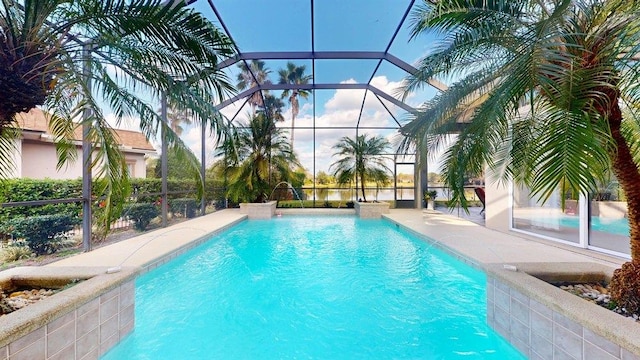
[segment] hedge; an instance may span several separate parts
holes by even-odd
[[[72,198],[82,198],[82,184],[80,179],[68,180],[58,180],[46,179],[42,180],[28,179],[13,179],[0,181],[0,203]],[[33,216],[64,213],[76,215],[81,215],[82,204],[78,203],[52,204],[37,206],[0,207],[0,224],[10,219]],[[160,179],[132,179],[132,195],[148,193],[161,193],[162,183]],[[168,191],[189,191],[193,195],[197,194],[197,187],[195,181],[187,180],[168,180]],[[208,200],[213,202],[214,196],[223,197],[223,189],[214,188],[214,184],[207,184],[206,191]],[[136,202],[156,202],[159,195],[137,197]],[[189,193],[169,195],[169,199],[185,198]]]
[[[123,211],[123,217],[128,219],[134,221],[134,228],[140,231],[144,231],[153,219],[160,215],[160,210],[155,204],[151,203],[133,203],[126,206]]]
[[[169,201],[171,212],[175,215],[179,214],[187,218],[191,218],[195,217],[197,209],[198,209],[199,205],[196,201],[196,199],[190,198],[180,198]]]
[[[80,180],[51,180],[14,179],[8,180],[0,181],[0,203],[66,198],[82,198],[82,185]],[[57,214],[64,213],[79,216],[82,207],[81,203],[69,203],[65,204],[50,204],[38,206],[0,207],[0,224],[12,219],[43,215]]]
[[[80,220],[77,216],[68,214],[55,214],[53,215],[41,215],[24,218],[18,218],[7,221],[2,228],[3,232],[11,235],[16,239],[24,239],[31,250],[38,255],[51,254],[55,252],[63,246],[68,238],[68,233],[73,229],[75,225],[79,224]]]

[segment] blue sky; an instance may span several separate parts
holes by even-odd
[[[309,0],[215,0],[214,4],[230,34],[242,52],[269,51],[312,51],[311,10]],[[314,42],[316,51],[385,51],[410,1],[406,0],[316,0],[314,10]],[[308,172],[327,171],[332,161],[332,146],[343,136],[355,137],[355,129],[343,129],[337,127],[356,127],[365,90],[317,90],[306,100],[300,99],[301,112],[296,119],[296,126],[326,126],[335,128],[315,131],[303,129],[295,130],[295,149]],[[315,60],[315,83],[367,83],[372,76],[378,60]],[[407,119],[408,113],[383,99],[384,105],[373,94],[368,92],[359,125],[375,127],[397,126],[385,105],[400,122]],[[410,19],[407,19],[389,50],[391,54],[413,65],[433,46],[433,36],[422,36],[409,42]],[[387,61],[383,61],[373,78],[372,85],[392,95],[396,94],[406,73]],[[200,129],[189,127],[182,137],[200,157]],[[436,90],[427,86],[424,90],[409,95],[406,101],[409,105],[417,106],[434,95]],[[238,120],[243,120],[250,111],[249,105],[241,108],[242,100],[222,110],[223,115],[232,117],[239,112]],[[207,1],[199,0],[192,6],[217,24],[221,25]],[[269,61],[265,63],[272,73],[271,82],[278,83],[277,70],[285,66],[286,60]],[[360,133],[385,136],[392,141],[396,135],[396,130],[370,130],[361,129]],[[312,73],[312,60],[291,60],[298,65],[306,65],[308,74]],[[207,141],[207,164],[211,163],[214,150],[212,141]],[[291,114],[287,103],[285,116],[287,120],[279,125],[289,129]],[[238,73],[237,65],[228,68],[228,75],[235,80]],[[314,99],[316,106],[315,119],[313,115]],[[274,90],[273,95],[280,96],[280,92]]]

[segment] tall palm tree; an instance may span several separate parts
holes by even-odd
[[[288,62],[285,68],[278,71],[279,77],[279,84],[284,84],[301,85],[308,84],[313,79],[312,75],[305,75],[306,67],[305,65],[296,66],[293,62]],[[295,119],[299,112],[299,106],[298,95],[304,99],[308,99],[310,93],[308,90],[300,89],[295,89],[291,90],[287,89],[282,92],[281,97],[282,99],[287,98],[291,106],[292,114],[291,137],[291,144],[293,148],[294,138]]]
[[[187,110],[179,110],[175,104],[169,104],[167,108],[167,118],[169,125],[171,129],[177,136],[181,136],[185,129],[183,125],[191,125],[192,123],[190,116],[190,112]]]
[[[365,186],[368,181],[375,181],[377,185],[387,183],[388,176],[391,171],[386,165],[384,159],[380,154],[384,154],[390,146],[388,141],[384,138],[379,136],[375,136],[370,138],[365,134],[357,136],[355,139],[348,137],[344,137],[333,147],[336,151],[332,156],[340,158],[330,165],[330,170],[333,169],[333,174],[338,184],[346,184],[356,182],[359,178],[362,195],[362,199],[366,202]]]
[[[239,63],[238,66],[241,71],[237,76],[237,86],[238,90],[243,90],[252,88],[263,84],[267,84],[271,83],[268,77],[271,72],[265,65],[265,62],[261,60],[252,60],[248,65],[244,62]],[[248,101],[252,109],[252,115],[256,115],[256,107],[263,107],[263,98],[260,91],[255,91],[250,97]]]
[[[167,128],[147,100],[149,96],[159,99],[164,93],[173,102],[194,112],[194,120],[220,134],[225,124],[213,105],[234,89],[224,74],[216,68],[219,61],[235,55],[231,40],[217,29],[212,23],[181,2],[167,2],[163,0],[27,0],[19,1],[3,0],[0,7],[0,175],[7,175],[11,165],[11,155],[16,114],[42,104],[50,113],[49,126],[58,143],[59,167],[77,153],[72,141],[74,129],[82,124],[89,125],[88,140],[93,143],[91,165],[102,186],[95,192],[105,196],[107,208],[120,207],[110,201],[116,197],[124,198],[128,188],[126,165],[113,131],[105,119],[104,112],[111,112],[119,119],[128,116],[139,117],[142,133],[151,138],[160,126]],[[184,145],[168,127],[167,138],[171,144],[183,149]],[[71,120],[83,119],[81,124]]]
[[[189,125],[193,124],[190,118],[189,110],[183,109],[181,110],[179,105],[174,103],[167,103],[167,115],[168,125],[170,129],[174,132],[176,136],[181,136],[185,129],[184,130],[183,124]],[[157,109],[158,114],[162,111],[161,107]]]
[[[262,107],[262,111],[266,114],[267,118],[271,119],[275,122],[281,122],[285,120],[283,114],[284,104],[282,100],[270,94],[265,94],[264,99],[264,103]]]
[[[561,0],[548,2],[519,0],[509,1],[468,1],[447,0],[435,2],[424,1],[413,13],[413,37],[432,29],[444,35],[444,40],[433,53],[420,60],[418,73],[407,77],[406,93],[420,87],[433,77],[459,75],[451,87],[426,104],[420,113],[400,130],[409,137],[404,143],[405,150],[412,142],[421,151],[442,141],[463,121],[467,123],[444,158],[444,180],[453,189],[454,197],[464,203],[463,178],[466,173],[480,173],[485,165],[501,173],[504,178],[530,187],[535,195],[547,200],[557,188],[578,193],[594,192],[606,168],[613,170],[627,198],[632,260],[616,271],[611,283],[612,294],[617,304],[634,313],[640,313],[640,189],[639,156],[640,116],[640,7],[638,1]]]
[[[220,150],[218,154],[223,156],[229,162],[225,172],[229,179],[229,184],[227,194],[233,201],[264,202],[267,198],[271,190],[270,177],[276,178],[280,181],[291,181],[295,171],[300,165],[287,140],[282,130],[276,127],[274,122],[263,113],[259,113],[252,117],[248,124],[243,124]]]

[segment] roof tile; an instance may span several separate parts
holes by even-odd
[[[25,130],[49,133],[48,126],[47,114],[39,109],[35,108],[26,113],[21,113],[16,116],[16,118],[19,128]],[[114,129],[117,139],[121,145],[136,149],[154,151],[156,150],[141,132],[128,130]],[[82,132],[81,127],[76,127],[74,130],[74,140],[82,141]]]

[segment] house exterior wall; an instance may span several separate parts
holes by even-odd
[[[81,149],[77,150],[78,153],[76,161],[69,162],[59,169],[56,169],[57,161],[57,156],[54,144],[50,143],[34,143],[24,142],[22,145],[22,153],[21,157],[22,171],[21,178],[44,179],[44,178],[57,179],[75,179],[82,176],[82,158]]]
[[[146,178],[146,167],[145,154],[129,153],[125,155],[125,159],[129,168],[131,177],[134,178]]]
[[[50,143],[34,142],[21,142],[21,149],[22,155],[16,163],[19,164],[20,172],[16,171],[16,177],[39,179],[49,178],[50,179],[76,179],[82,177],[82,148],[77,149],[77,157],[74,161],[70,161],[59,169],[56,168],[57,162],[57,156],[54,144]],[[131,176],[135,178],[142,178],[146,177],[146,170],[145,155],[138,153],[125,153],[125,160],[131,172]]]

